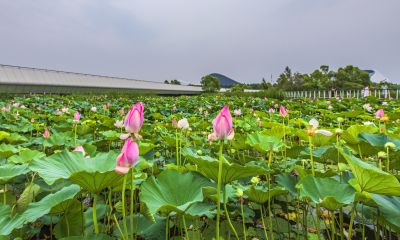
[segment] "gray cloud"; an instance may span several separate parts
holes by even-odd
[[[0,63],[7,64],[38,67],[88,73],[119,76],[160,81],[176,78],[188,82],[198,82],[203,75],[213,72],[220,72],[242,82],[258,82],[264,77],[269,80],[271,74],[275,79],[287,64],[295,71],[308,72],[326,63],[334,68],[349,64],[378,70],[393,81],[400,81],[400,46],[400,31],[398,27],[400,3],[398,0],[323,0],[255,0],[251,1],[237,0],[172,0],[166,1],[156,0],[136,1],[128,0],[111,1],[99,0],[68,0],[52,1],[48,0],[24,1],[0,1]]]

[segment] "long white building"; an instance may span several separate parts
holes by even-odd
[[[15,66],[0,64],[0,93],[85,93],[108,92],[147,92],[159,94],[200,94],[202,90],[201,87],[193,86],[165,84],[160,82],[131,79],[126,78],[112,77],[70,72],[43,69]]]

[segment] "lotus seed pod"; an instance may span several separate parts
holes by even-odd
[[[336,135],[340,135],[339,136],[343,133],[343,130],[338,128],[335,130]]]
[[[388,142],[383,146],[386,148],[391,148],[389,149],[393,150],[397,147],[396,146],[393,142]]]
[[[155,154],[156,157],[160,157],[161,155],[161,154],[158,150]]]
[[[203,155],[203,154],[202,150],[197,150],[197,154],[199,155]]]
[[[343,123],[344,121],[345,120],[341,117],[338,117],[337,120],[339,123]]]
[[[378,153],[378,158],[383,159],[385,159],[387,156],[385,152],[381,151],[379,152]]]
[[[251,182],[254,184],[258,184],[260,182],[260,178],[258,177],[252,177]]]
[[[236,194],[238,197],[242,197],[243,195],[243,190],[239,188],[236,190]]]

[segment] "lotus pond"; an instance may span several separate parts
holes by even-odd
[[[400,103],[393,100],[384,102],[371,98],[360,100],[343,99],[315,100],[302,99],[281,101],[272,99],[241,97],[229,97],[221,95],[168,97],[155,96],[27,95],[14,97],[1,96],[0,108],[0,239],[277,239],[400,239]]]

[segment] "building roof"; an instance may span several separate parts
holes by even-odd
[[[0,65],[0,85],[26,86],[39,86],[60,87],[60,88],[77,87],[83,89],[87,89],[89,93],[91,89],[119,89],[134,90],[149,91],[157,93],[176,94],[194,94],[202,92],[201,87],[166,84],[160,82],[140,80],[124,78],[104,76],[88,74],[51,70],[7,65]]]

